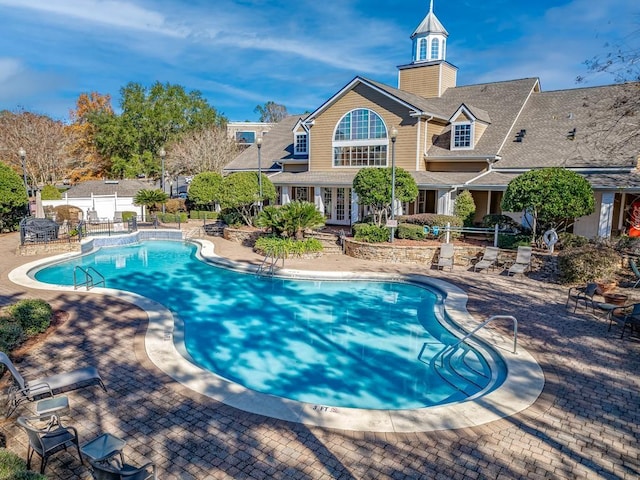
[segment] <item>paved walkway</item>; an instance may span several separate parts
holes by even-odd
[[[545,391],[532,407],[514,416],[479,427],[453,431],[410,434],[386,434],[324,429],[289,423],[242,412],[186,390],[150,364],[142,345],[147,318],[142,311],[120,300],[79,292],[54,292],[26,289],[8,282],[7,275],[12,268],[35,258],[15,256],[18,235],[0,235],[0,305],[10,304],[21,298],[42,298],[70,314],[70,319],[41,345],[24,356],[18,367],[27,377],[71,369],[82,364],[97,364],[110,391],[106,394],[95,387],[69,393],[71,408],[67,421],[77,427],[83,442],[106,430],[128,440],[125,455],[131,462],[142,462],[144,457],[158,463],[161,479],[274,478],[278,479],[553,478],[640,478],[640,410],[638,401],[640,361],[640,341],[636,338],[619,339],[618,327],[607,333],[607,322],[581,312],[570,314],[565,309],[566,288],[528,279],[514,279],[495,274],[475,274],[461,269],[443,273],[416,266],[380,264],[338,256],[309,261],[287,261],[286,268],[322,270],[418,272],[449,280],[469,293],[469,310],[481,320],[495,314],[514,314],[520,322],[519,342],[537,358],[546,375]],[[47,476],[57,479],[87,479],[91,476],[71,450],[54,456],[47,468]],[[26,456],[26,436],[10,418],[0,428],[9,449]],[[215,238],[218,253],[229,258],[254,263],[261,259],[240,246]],[[23,412],[33,406],[23,404]]]

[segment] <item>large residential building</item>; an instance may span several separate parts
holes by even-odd
[[[626,135],[638,126],[637,121],[626,122],[625,101],[640,92],[637,83],[543,92],[538,77],[457,87],[457,68],[446,60],[448,33],[431,9],[411,36],[413,44],[412,62],[398,67],[398,88],[357,76],[309,115],[287,117],[265,134],[260,151],[260,167],[277,187],[281,204],[294,200],[310,200],[324,213],[328,224],[347,225],[357,222],[363,211],[351,186],[360,168],[392,166],[392,132],[397,132],[395,143],[395,165],[411,172],[420,190],[415,202],[403,205],[403,213],[452,213],[455,197],[464,190],[470,190],[476,205],[476,221],[491,213],[502,213],[500,205],[507,183],[518,175],[531,169],[558,166],[573,170],[585,176],[594,188],[597,210],[591,215],[576,220],[574,233],[592,237],[606,237],[628,229],[634,204],[640,208],[640,176],[637,171],[640,135]],[[258,169],[258,145],[251,145],[226,167],[227,172]]]

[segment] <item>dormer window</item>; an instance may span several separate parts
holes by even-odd
[[[436,61],[439,57],[439,41],[437,38],[433,38],[431,42],[431,59]]]
[[[308,137],[306,133],[296,133],[294,141],[294,155],[304,155],[308,154]]]
[[[454,124],[452,128],[452,142],[451,149],[468,149],[472,148],[472,137],[473,127],[472,123],[461,123],[459,124]]]

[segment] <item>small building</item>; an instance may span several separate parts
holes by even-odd
[[[435,14],[431,5],[430,11],[413,33],[411,62],[398,67],[398,85],[394,87],[360,76],[354,78],[309,114],[288,117],[272,127],[263,140],[260,152],[262,170],[269,174],[278,191],[281,205],[293,200],[312,201],[324,215],[328,224],[347,225],[355,223],[365,212],[352,188],[353,178],[362,167],[391,167],[393,146],[396,165],[410,172],[419,187],[418,199],[402,206],[403,214],[428,213],[451,214],[456,196],[465,189],[471,192],[476,205],[476,222],[487,214],[501,213],[501,202],[508,183],[518,175],[532,169],[556,166],[579,172],[590,182],[595,192],[596,212],[577,220],[572,231],[581,235],[606,238],[627,228],[634,204],[640,205],[640,177],[637,166],[640,150],[640,137],[636,135],[624,142],[626,129],[636,127],[616,123],[622,115],[620,105],[640,92],[639,84],[622,84],[544,92],[537,77],[463,86],[457,86],[457,68],[447,60],[448,33]],[[252,144],[224,169],[227,173],[258,169],[258,147]],[[390,133],[397,132],[394,142]]]
[[[122,212],[127,211],[136,213],[139,219],[143,219],[143,207],[134,205],[134,197],[142,189],[153,189],[153,186],[140,180],[130,179],[124,180],[98,180],[86,181],[76,184],[65,192],[61,200],[42,200],[43,207],[56,207],[62,205],[67,205],[79,208],[83,213],[84,219],[86,219],[89,211],[94,211],[99,219],[112,220],[115,216],[115,212]]]

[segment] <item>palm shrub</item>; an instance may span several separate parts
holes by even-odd
[[[147,207],[150,212],[158,211],[158,206],[166,202],[169,198],[167,194],[160,189],[151,190],[147,189],[143,189],[138,191],[134,197],[134,204],[139,206],[141,205]]]
[[[266,206],[258,215],[255,221],[255,225],[261,228],[265,228],[275,235],[280,237],[284,232],[285,228],[283,214],[283,208],[274,206]]]
[[[287,236],[293,237],[297,240],[303,240],[304,230],[317,228],[325,225],[325,216],[319,211],[318,211],[313,203],[302,201],[293,201],[281,207],[284,230]]]
[[[40,299],[25,299],[18,302],[8,309],[8,313],[14,320],[20,324],[27,336],[32,336],[36,334],[44,332],[49,326],[53,317],[53,309],[48,303]]]

